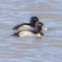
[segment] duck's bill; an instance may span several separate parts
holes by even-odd
[[[46,27],[42,27],[42,29],[46,31],[48,29]]]

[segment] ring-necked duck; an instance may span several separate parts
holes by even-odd
[[[15,36],[24,37],[42,37],[40,36],[45,35],[41,32],[43,25],[43,23],[39,22],[35,28],[33,29],[35,30],[26,30],[20,31],[16,33],[14,33]]]
[[[38,21],[38,17],[34,16],[32,18],[31,16],[30,23],[25,23],[18,25],[13,28],[15,30],[32,30],[35,26]]]

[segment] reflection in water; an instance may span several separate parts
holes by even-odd
[[[33,0],[35,1],[31,0],[9,0],[11,1],[7,0],[3,0],[5,1],[0,1],[0,61],[3,62],[16,62],[14,61],[19,62],[62,62],[62,0]],[[44,23],[45,27],[49,28],[48,29],[47,31],[43,31],[45,35],[44,37],[40,38],[21,38],[10,36],[14,31],[13,32],[12,27],[18,24],[24,23],[25,22],[29,22],[29,18],[32,16],[36,16],[38,17],[40,21]]]

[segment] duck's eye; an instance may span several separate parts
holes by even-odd
[[[35,17],[34,20],[37,20]]]
[[[38,25],[41,26],[41,24]]]

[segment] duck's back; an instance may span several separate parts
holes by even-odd
[[[19,25],[13,28],[15,30],[33,30],[34,28],[30,26],[30,24],[25,23],[20,25]]]
[[[28,25],[23,25],[18,28],[20,30],[33,30],[34,28]]]

